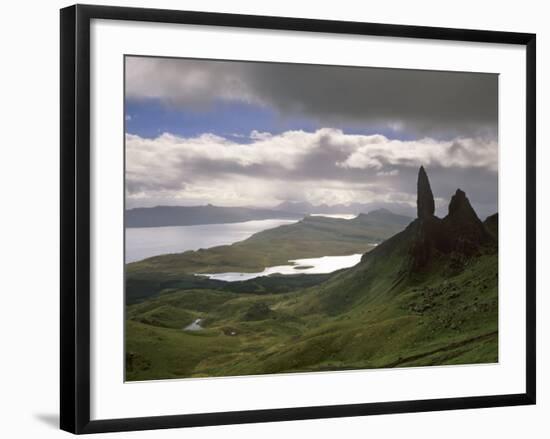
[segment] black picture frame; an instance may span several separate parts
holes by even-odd
[[[60,411],[60,428],[77,434],[137,430],[310,419],[410,412],[417,412],[535,404],[536,397],[535,244],[535,216],[536,74],[536,34],[337,21],[136,8],[77,5],[62,9],[60,13],[61,158],[61,252]],[[90,23],[92,19],[121,20],[296,31],[477,42],[526,46],[526,146],[527,150],[526,269],[526,392],[516,394],[307,407],[213,413],[188,414],[120,419],[90,420],[90,413],[90,113]]]

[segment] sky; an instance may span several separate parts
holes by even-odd
[[[436,201],[437,213],[445,216],[450,198],[458,187],[465,191],[481,218],[497,211],[498,185],[498,76],[494,74],[296,64],[141,57],[130,56],[125,61],[126,200],[128,208],[161,205],[204,205],[272,207],[286,201],[306,201],[315,205],[360,203],[414,214],[416,199],[416,177],[420,164],[427,169]]]

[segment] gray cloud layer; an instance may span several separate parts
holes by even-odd
[[[325,66],[273,63],[236,62],[128,57],[127,62],[127,96],[131,98],[159,98],[170,104],[201,109],[220,99],[245,102],[268,106],[283,114],[299,114],[313,118],[326,126],[338,123],[385,125],[400,128],[419,135],[456,136],[484,135],[496,138],[498,110],[498,75],[492,74]]]
[[[438,141],[428,138],[411,141],[391,140],[383,136],[348,135],[336,129],[322,129],[315,132],[291,131],[272,136],[265,135],[249,144],[235,143],[223,137],[207,134],[194,138],[186,138],[165,134],[155,139],[146,139],[129,133],[126,137],[127,166],[126,171],[127,194],[130,207],[147,204],[200,204],[272,206],[287,200],[308,201],[314,204],[325,204],[375,203],[388,206],[396,204],[409,207],[412,214],[416,199],[416,175],[421,164],[427,167],[441,214],[445,210],[451,195],[459,187],[466,191],[481,216],[497,211],[497,179],[496,144],[492,141],[469,138],[460,138],[449,141]]]
[[[126,94],[131,99],[159,99],[167,104],[200,111],[207,110],[221,100],[243,102],[272,108],[284,117],[306,117],[317,120],[323,128],[315,132],[289,131],[278,134],[251,132],[247,143],[243,145],[210,133],[193,138],[183,138],[166,133],[153,140],[129,134],[126,138],[127,169],[126,176],[128,206],[164,204],[202,204],[271,206],[287,200],[332,204],[369,203],[373,205],[414,209],[417,171],[421,164],[427,168],[440,215],[445,212],[450,197],[458,187],[464,189],[481,217],[497,211],[498,174],[497,116],[498,110],[498,76],[485,74],[239,62],[231,62],[129,57],[126,61]],[[351,135],[330,127],[355,125],[360,127],[390,127],[395,131],[402,131],[409,141],[390,139],[382,135]]]

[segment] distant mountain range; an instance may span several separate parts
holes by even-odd
[[[265,209],[260,209],[245,207],[224,207],[209,205],[203,206],[158,206],[150,208],[137,208],[126,210],[125,222],[125,226],[129,228],[138,227],[190,226],[188,225],[214,224],[232,223],[256,220],[275,219],[301,219],[304,215],[300,213],[277,210]]]
[[[358,203],[342,204],[328,205],[326,204],[314,205],[308,202],[298,201],[284,201],[273,209],[281,211],[308,214],[352,214],[356,215],[382,209],[388,210],[387,207],[393,212],[404,215],[413,215],[414,209],[408,205],[401,203],[395,203],[391,204],[385,203]]]
[[[135,208],[126,210],[125,226],[129,228],[142,227],[184,226],[195,225],[234,223],[255,220],[278,219],[294,219],[298,220],[312,214],[347,214],[362,215],[364,221],[366,213],[370,215],[369,220],[374,221],[376,217],[386,222],[388,214],[393,215],[391,221],[397,221],[400,225],[406,225],[412,219],[408,216],[395,214],[384,208],[375,208],[371,205],[361,204],[356,203],[348,205],[339,204],[330,206],[325,204],[313,205],[307,202],[284,202],[271,209],[248,207],[229,207],[215,206],[210,204],[203,206],[159,206],[148,208]],[[404,217],[407,222],[402,224]]]
[[[371,230],[373,230],[378,227],[384,229],[383,237],[386,238],[390,236],[386,234],[391,231],[399,231],[409,224],[413,219],[409,216],[397,214],[385,208],[381,208],[365,213],[360,213],[355,219],[349,220]]]

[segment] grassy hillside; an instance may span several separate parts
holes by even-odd
[[[299,273],[289,276],[275,274],[270,276],[259,277],[245,281],[227,282],[190,275],[160,277],[154,274],[150,275],[146,273],[133,276],[125,282],[128,293],[126,299],[128,304],[136,303],[162,292],[170,292],[178,290],[203,289],[209,290],[226,291],[233,293],[258,294],[278,294],[293,291],[322,283],[338,273],[318,274],[305,274]]]
[[[377,269],[384,274],[379,282],[365,278],[367,282],[355,282],[364,266],[342,272],[323,285],[284,294],[245,295],[209,290],[175,290],[145,302],[127,307],[127,380],[142,380],[163,378],[236,375],[343,369],[493,362],[498,360],[498,329],[497,254],[489,251],[469,262],[458,273],[450,261],[430,268],[430,274],[422,273],[396,284],[392,279],[400,270],[389,260]],[[186,332],[181,329],[197,318],[203,318],[204,331]]]
[[[153,258],[128,266],[129,280],[137,285],[153,282],[146,288],[159,294],[126,307],[126,379],[130,381],[169,378],[243,375],[332,370],[484,363],[498,362],[498,215],[481,222],[472,208],[464,192],[457,190],[450,203],[448,215],[442,219],[435,217],[433,198],[425,170],[421,168],[419,182],[419,217],[403,229],[372,249],[370,243],[392,227],[402,229],[398,218],[393,222],[384,211],[345,222],[328,218],[309,217],[294,226],[284,226],[257,234],[242,243],[208,250]],[[308,282],[309,276],[280,276],[254,280],[256,287],[249,283],[199,284],[200,278],[189,276],[189,270],[225,270],[234,264],[249,268],[257,264],[278,264],[291,258],[359,251],[361,244],[369,247],[358,265]],[[202,330],[190,332],[183,329],[197,319],[201,319]]]
[[[411,219],[381,210],[367,214],[363,214],[352,220],[310,216],[296,223],[282,226],[260,232],[243,241],[233,244],[177,254],[161,255],[126,265],[126,290],[128,302],[133,302],[137,299],[153,295],[166,288],[171,287],[178,283],[201,282],[189,276],[196,273],[245,272],[258,272],[269,266],[287,264],[289,259],[316,257],[327,255],[342,255],[367,252],[380,242],[404,228]]]

